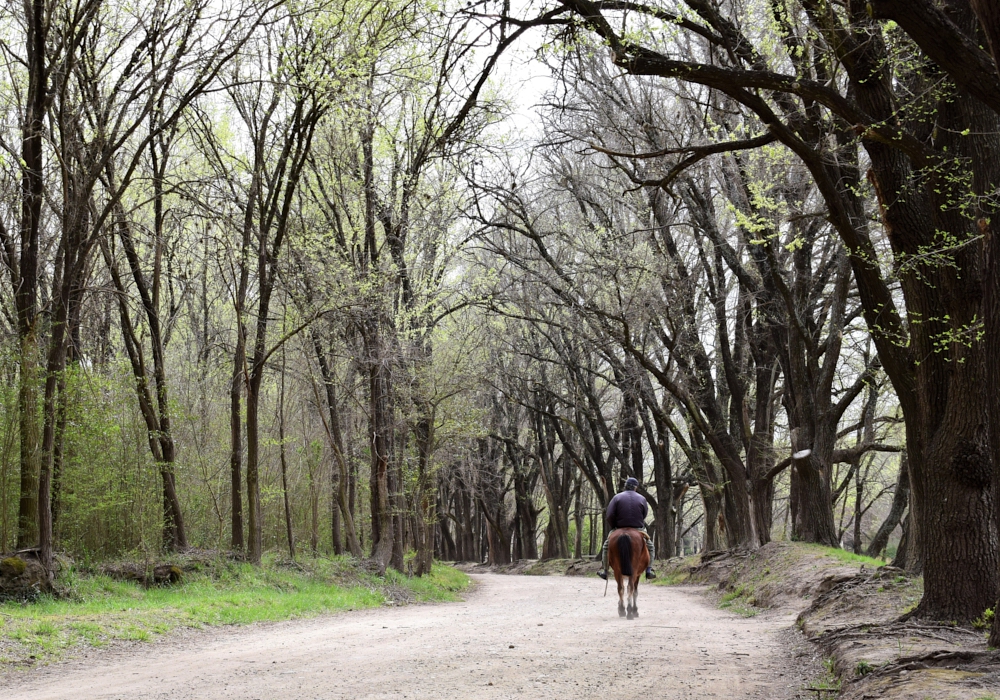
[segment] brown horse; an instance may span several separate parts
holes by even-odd
[[[637,528],[619,528],[612,533],[609,540],[608,551],[609,564],[613,570],[618,589],[619,601],[618,611],[620,616],[630,620],[638,616],[637,601],[637,589],[640,577],[650,564],[649,555],[643,535]],[[625,582],[626,578],[628,582],[628,605],[626,610],[625,599]]]

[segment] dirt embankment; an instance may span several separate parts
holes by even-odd
[[[795,543],[772,543],[749,555],[719,554],[671,564],[664,572],[669,583],[696,582],[717,584],[723,605],[751,615],[759,608],[797,611],[797,622],[803,633],[824,651],[841,683],[841,700],[1000,700],[1000,652],[987,650],[985,628],[899,620],[920,601],[922,581],[892,567],[854,561],[821,547]]]

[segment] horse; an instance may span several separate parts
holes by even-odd
[[[650,564],[649,555],[642,532],[634,528],[621,528],[614,531],[610,536],[608,548],[609,565],[613,570],[618,589],[619,601],[618,610],[620,617],[626,617],[630,620],[638,616],[637,599],[637,590],[640,576]],[[626,577],[628,582],[628,607],[624,603]]]

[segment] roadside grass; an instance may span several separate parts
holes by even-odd
[[[718,599],[718,607],[731,610],[744,617],[753,617],[768,607],[775,594],[785,593],[786,582],[796,575],[796,571],[811,571],[860,565],[873,571],[886,564],[884,560],[855,554],[842,549],[809,543],[794,542],[771,545],[771,549],[765,549],[733,562],[723,581],[725,592]],[[668,586],[689,583],[710,583],[720,572],[695,569],[700,563],[700,557],[696,556],[671,560],[655,583]],[[909,586],[917,585],[904,576],[901,581]],[[887,583],[879,592],[895,584]]]
[[[735,589],[722,595],[718,605],[719,609],[728,609],[738,614],[743,617],[753,617],[760,613],[761,609],[754,604],[753,589],[738,585]]]
[[[699,555],[692,555],[682,558],[678,558],[672,559],[664,564],[652,584],[660,586],[672,586],[699,582],[696,578],[692,580],[691,568],[701,563]],[[657,562],[658,567],[661,565]]]
[[[113,642],[148,641],[178,628],[235,625],[309,617],[332,612],[366,609],[394,603],[453,601],[470,584],[467,575],[450,567],[435,565],[430,575],[420,578],[389,571],[384,579],[365,572],[348,558],[308,559],[292,565],[269,557],[261,567],[219,559],[186,574],[181,585],[146,589],[134,583],[117,581],[101,574],[87,574],[70,568],[57,581],[64,594],[57,598],[45,596],[33,603],[0,603],[0,665],[18,665],[54,660],[68,651],[83,647],[99,647]]]
[[[878,568],[887,564],[886,560],[879,558],[874,558],[854,553],[840,548],[811,543],[797,543],[801,546],[831,557],[845,563],[852,564],[864,564],[874,569]]]

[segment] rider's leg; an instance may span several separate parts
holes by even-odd
[[[602,547],[602,566],[598,573],[598,576],[607,581],[608,555],[608,545],[610,537],[610,532],[608,536],[605,540]]]
[[[645,539],[646,545],[649,555],[650,564],[646,570],[646,575],[647,579],[653,579],[657,577],[652,567],[652,564],[655,559],[655,550],[653,540],[652,538],[647,536]],[[645,532],[645,528],[643,528],[643,532]]]

